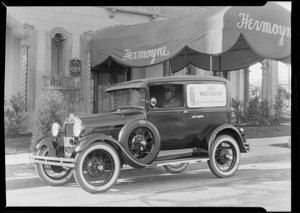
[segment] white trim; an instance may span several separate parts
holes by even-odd
[[[118,11],[121,12],[136,14],[141,15],[148,16],[152,19],[154,19],[158,17],[170,18],[174,17],[172,16],[164,15],[159,13],[144,11],[133,9],[127,9],[120,7],[114,7],[104,6],[101,8],[107,9],[110,13],[110,17],[113,18],[116,12],[117,13]]]
[[[12,30],[13,35],[20,39],[23,39],[25,35],[24,29],[23,28],[23,24],[9,15],[10,14],[7,14],[6,27],[7,27]]]
[[[49,32],[50,32],[50,37],[51,39],[55,37],[54,36],[58,33],[60,33],[63,37],[63,39],[68,39],[70,34],[69,33],[67,30],[62,27],[56,27],[52,28]]]

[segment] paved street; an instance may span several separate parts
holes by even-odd
[[[250,207],[262,207],[269,211],[291,211],[291,179],[290,160],[284,160],[265,163],[257,163],[242,165],[234,176],[226,179],[216,178],[208,169],[200,170],[189,170],[177,175],[167,174],[145,175],[145,176],[121,178],[115,186],[106,193],[92,195],[82,190],[77,184],[73,183],[60,187],[41,186],[43,187],[20,189],[7,191],[7,206],[194,206],[205,207],[209,206]]]

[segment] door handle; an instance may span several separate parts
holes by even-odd
[[[188,110],[183,110],[182,113],[188,113]]]

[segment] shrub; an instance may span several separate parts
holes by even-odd
[[[267,100],[261,100],[259,104],[260,108],[260,114],[259,121],[259,125],[270,125],[271,123],[271,119],[272,119],[270,115],[271,106],[269,104]]]
[[[24,101],[22,98],[20,93],[15,94],[17,95],[12,95],[11,99],[7,100],[4,101],[4,106],[5,126],[5,136],[18,136],[24,129],[23,125],[22,127],[22,122],[26,119],[25,112],[25,108],[26,106]]]
[[[285,96],[284,92],[280,86],[279,89],[277,91],[277,95],[275,97],[274,111],[274,115],[272,121],[272,125],[280,125],[283,121],[283,114],[284,100],[284,96]]]
[[[70,113],[75,113],[81,110],[81,105],[83,97],[82,96],[80,88],[76,87],[71,90],[63,92],[64,98],[65,98],[64,103],[65,101],[65,106],[66,110]]]
[[[249,105],[245,112],[245,116],[241,118],[246,124],[254,126],[261,125],[279,125],[284,121],[283,114],[284,102],[286,98],[287,94],[286,90],[281,87],[279,87],[277,91],[277,95],[275,97],[275,104],[273,105],[274,109],[274,115],[270,116],[271,105],[266,101],[268,100],[262,100],[261,95],[261,94],[258,88],[257,87],[251,91],[251,96],[249,100]]]
[[[64,107],[62,103],[63,103],[63,94],[55,90],[46,90],[41,93],[38,99],[35,113],[34,118],[34,124],[32,132],[33,133],[32,137],[32,141],[31,148],[33,150],[38,141],[44,137],[50,134],[51,128],[52,123],[55,122],[62,123],[61,118],[63,115],[63,111]]]
[[[232,106],[233,110],[232,117],[232,124],[233,122],[236,126],[242,124],[243,118],[243,105],[244,107],[243,101],[242,101],[237,98],[236,99],[232,99]]]
[[[281,86],[280,85],[277,91],[277,95],[279,92],[281,97],[282,98],[284,107],[288,107],[290,105],[291,93],[286,90],[286,89]]]
[[[259,93],[259,89],[257,88],[255,88],[255,89],[251,91],[251,96],[248,103],[248,106],[245,112],[245,122],[250,125],[255,126],[259,125],[260,115],[261,117],[260,106],[260,101],[261,101]]]
[[[75,113],[79,111],[80,107],[80,103],[81,99],[80,90],[75,88],[74,90],[66,92],[60,92],[56,90],[50,90],[52,89],[44,90],[39,96],[35,114],[33,130],[32,132],[33,134],[31,144],[31,150],[35,152],[35,147],[38,142],[43,138],[51,135],[51,128],[53,123],[56,122],[62,126],[65,119],[71,113]]]

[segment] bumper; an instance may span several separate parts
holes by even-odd
[[[43,164],[47,165],[60,166],[64,167],[73,168],[75,167],[75,159],[73,158],[59,158],[55,157],[37,156],[30,156],[29,158],[32,163]]]
[[[250,146],[247,142],[246,139],[245,134],[241,134],[243,142],[243,144],[247,152],[250,152]]]
[[[239,131],[241,135],[243,143],[244,146],[247,152],[250,152],[250,145],[247,143],[246,138],[244,131],[244,129],[242,128],[240,128]]]
[[[250,145],[248,143],[244,143],[244,146],[247,152],[250,152]]]

